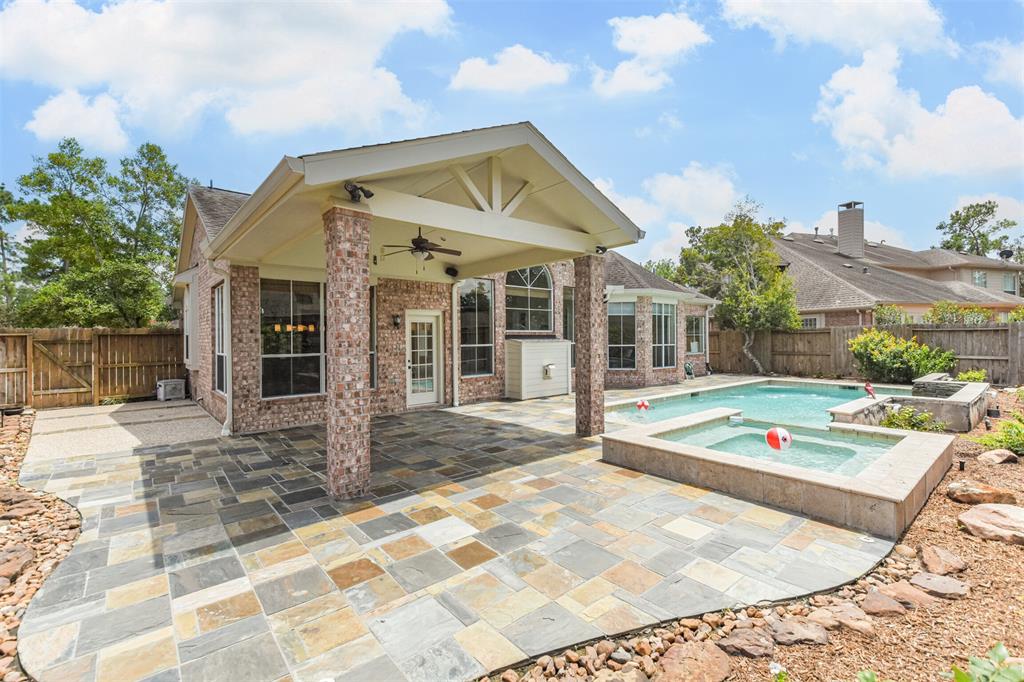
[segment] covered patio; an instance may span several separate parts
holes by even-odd
[[[84,530],[75,548],[34,599],[21,625],[19,651],[26,670],[39,680],[314,680],[468,680],[534,655],[680,616],[822,590],[857,578],[888,553],[891,543],[715,493],[603,464],[597,439],[576,437],[572,398],[562,397],[518,403],[496,402],[373,418],[370,480],[361,498],[343,501],[329,495],[329,427],[303,427],[122,452],[26,460],[20,482],[59,494],[81,510]],[[631,397],[629,391],[609,391],[610,400]],[[724,378],[697,379],[708,387]]]

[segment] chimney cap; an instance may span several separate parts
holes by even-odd
[[[864,206],[864,202],[860,201],[850,201],[848,202],[838,204],[838,208],[848,210]]]

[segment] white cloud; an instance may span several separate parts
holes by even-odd
[[[723,0],[722,15],[732,26],[739,28],[760,27],[774,38],[777,48],[783,49],[790,40],[801,44],[824,43],[846,52],[861,52],[882,44],[891,44],[915,52],[941,50],[953,55],[959,52],[957,44],[945,35],[942,14],[926,0],[904,0],[900,2],[836,0],[832,2],[819,1],[813,2],[789,0]]]
[[[616,191],[610,179],[597,178],[594,184],[640,227],[649,232],[646,240],[626,254],[641,260],[651,258],[678,257],[679,250],[686,244],[685,229],[691,225],[717,225],[741,197],[729,172],[723,168],[707,166],[692,161],[678,174],[659,173],[644,180],[642,186],[645,196],[625,195]]]
[[[1024,89],[1024,42],[1012,43],[1004,39],[979,43],[978,48],[989,65],[985,76],[988,81],[995,83],[1004,83]]]
[[[847,165],[851,167],[883,167],[893,175],[906,176],[946,175],[965,176],[1021,170],[1024,165],[1020,150],[1024,145],[1024,119],[1015,118],[1004,103],[978,86],[961,87],[950,92],[944,103],[932,110],[924,108],[916,91],[900,87],[896,73],[900,65],[898,50],[886,46],[866,51],[861,65],[841,67],[822,88],[814,120],[829,125],[833,137],[845,152]]]
[[[107,94],[96,95],[91,101],[72,88],[50,98],[33,112],[33,118],[23,126],[41,140],[50,141],[73,135],[87,146],[95,148],[103,152],[118,152],[128,144],[128,138],[119,121],[119,103]]]
[[[962,195],[957,198],[954,209],[959,209],[971,204],[994,200],[999,205],[996,213],[996,220],[1009,219],[1017,222],[1019,228],[1024,227],[1024,200],[994,193],[975,195]]]
[[[16,0],[0,10],[0,60],[5,78],[29,81],[55,90],[99,92],[91,104],[94,118],[113,99],[119,125],[173,130],[194,124],[202,115],[221,114],[238,133],[280,133],[312,127],[343,127],[374,129],[388,117],[413,125],[424,114],[424,106],[407,97],[396,75],[379,64],[382,53],[397,36],[411,31],[437,35],[448,30],[450,9],[443,0],[406,3],[398,13],[388,3],[269,3],[247,6],[243,12],[234,3],[182,3],[135,0],[106,4],[94,10],[72,3]]]
[[[520,44],[516,44],[498,52],[491,63],[483,58],[476,57],[462,61],[456,73],[452,78],[449,87],[454,90],[480,90],[516,93],[523,93],[535,88],[566,83],[569,79],[572,68],[571,64],[554,61],[549,55],[536,53]]]
[[[656,132],[659,132],[662,139],[667,139],[674,132],[681,130],[684,126],[682,120],[673,112],[662,112],[659,116],[656,123],[657,128],[653,125],[646,125],[634,129],[634,134],[639,138],[648,138]]]
[[[711,41],[703,26],[691,19],[684,10],[673,13],[664,13],[657,16],[619,17],[610,19],[608,23],[613,28],[613,45],[622,52],[633,56],[629,59],[621,62],[610,72],[599,67],[594,68],[592,87],[601,96],[608,97],[657,91],[673,81],[667,70],[694,49]]]

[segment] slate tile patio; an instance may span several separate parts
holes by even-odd
[[[888,552],[891,543],[715,493],[603,464],[598,440],[574,438],[571,401],[561,398],[520,403],[499,402],[374,419],[372,493],[363,500],[340,502],[323,495],[324,428],[311,427],[106,454],[25,462],[21,483],[62,495],[83,512],[83,532],[73,552],[33,600],[21,626],[19,652],[28,671],[39,680],[183,680],[463,680],[577,642],[707,610],[802,594],[856,578]]]

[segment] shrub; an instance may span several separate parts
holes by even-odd
[[[919,412],[910,406],[904,406],[896,410],[890,410],[880,422],[881,426],[889,428],[930,432],[940,432],[945,430],[946,423],[936,420],[930,412],[924,411]]]
[[[1024,412],[1013,412],[1007,419],[1000,421],[994,431],[985,433],[971,439],[990,449],[1007,449],[1019,455],[1024,455]]]
[[[966,671],[954,665],[949,673],[945,672],[943,676],[956,682],[1024,682],[1024,666],[1007,662],[1009,654],[1005,646],[1001,643],[997,643],[987,654],[986,658],[971,656]]]
[[[875,306],[873,313],[874,324],[878,326],[886,326],[907,324],[911,322],[911,318],[903,309],[896,306],[883,304]]]
[[[1016,308],[1008,314],[1008,321],[1013,322],[1024,322],[1024,305],[1023,305]]]
[[[924,316],[924,321],[933,324],[952,324],[979,325],[994,321],[995,313],[989,309],[974,305],[961,306],[950,301],[938,301],[933,306]]]
[[[957,374],[956,379],[958,381],[975,382],[984,382],[987,377],[987,371],[984,369],[972,369],[970,370],[962,371]]]
[[[898,383],[911,383],[914,378],[933,372],[949,371],[955,363],[955,355],[951,352],[917,343],[916,338],[906,339],[897,337],[890,332],[870,327],[848,342],[858,370],[871,381]]]

